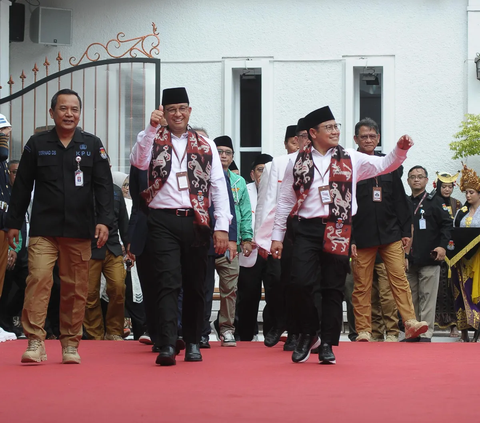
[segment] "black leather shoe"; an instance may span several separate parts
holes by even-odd
[[[431,342],[431,338],[421,337],[417,338],[420,340],[417,342]]]
[[[207,336],[202,336],[200,341],[199,346],[202,349],[207,349],[211,348],[210,344],[209,343],[209,337]]]
[[[187,343],[186,346],[185,361],[193,362],[197,362],[202,361],[202,356],[200,351],[199,344]]]
[[[332,350],[332,347],[328,344],[324,343],[320,345],[319,350],[319,362],[322,364],[335,364],[336,362],[335,356]]]
[[[303,362],[307,361],[310,355],[310,353],[313,348],[317,348],[320,344],[320,338],[316,335],[304,334],[300,334],[296,347],[292,355],[292,361],[296,363]]]
[[[280,340],[280,338],[284,330],[273,328],[269,330],[269,331],[265,336],[264,341],[264,345],[268,347],[272,347],[276,345]]]
[[[173,346],[169,345],[160,348],[160,352],[156,360],[156,364],[158,364],[162,366],[171,366],[176,364],[175,355],[175,350]]]
[[[177,355],[181,352],[179,351],[185,350],[185,343],[182,337],[179,336],[177,339],[176,344],[176,355]]]
[[[294,351],[296,347],[298,340],[298,335],[296,334],[288,334],[288,336],[283,348],[284,351]]]
[[[152,352],[156,353],[160,353],[160,347],[158,345],[154,344],[153,346],[152,344]]]

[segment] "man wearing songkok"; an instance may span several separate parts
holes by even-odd
[[[154,274],[152,280],[156,285],[157,323],[157,341],[161,350],[155,363],[163,366],[176,365],[178,296],[183,286],[183,337],[186,344],[185,361],[197,362],[202,360],[199,344],[202,330],[204,307],[204,288],[210,232],[208,208],[212,200],[214,205],[216,221],[213,236],[215,251],[222,255],[228,247],[229,204],[224,175],[215,144],[210,140],[192,131],[189,125],[191,110],[186,88],[168,88],[163,91],[162,105],[151,113],[150,121],[145,130],[139,133],[130,157],[131,164],[142,170],[148,169],[148,187],[142,194],[148,213],[149,242],[154,262]]]
[[[339,145],[340,128],[329,107],[325,106],[312,112],[305,117],[305,125],[308,129],[309,140],[299,153],[294,165],[290,162],[287,167],[281,189],[273,229],[271,251],[274,258],[281,258],[288,215],[298,219],[293,251],[292,282],[300,289],[300,309],[301,332],[297,346],[292,355],[292,362],[303,362],[308,359],[311,349],[319,346],[319,362],[327,364],[336,362],[331,346],[338,345],[342,323],[342,306],[345,278],[349,268],[349,257],[352,217],[357,212],[356,185],[358,181],[393,171],[405,160],[407,151],[414,143],[408,135],[401,136],[394,150],[384,157],[366,155],[351,149],[345,149]],[[321,308],[317,313],[312,294],[316,288],[321,292]],[[320,326],[321,345],[317,332],[319,325],[319,315],[321,319]],[[415,330],[409,333],[416,334]]]
[[[255,221],[255,241],[258,246],[259,254],[266,258],[270,255],[271,238],[276,207],[280,189],[287,165],[290,160],[294,162],[299,151],[308,139],[307,130],[303,125],[304,119],[300,118],[297,125],[291,125],[287,127],[284,142],[288,154],[276,157],[271,162],[266,164],[259,186],[259,191]],[[283,293],[284,301],[284,328],[288,333],[284,347],[284,351],[293,351],[297,342],[299,330],[295,321],[292,308],[294,292],[290,283],[290,271],[291,267],[293,227],[288,225],[289,230],[284,240],[284,248],[281,260],[281,274],[278,289]],[[270,348],[278,343],[282,334],[280,326],[266,333],[264,344]]]

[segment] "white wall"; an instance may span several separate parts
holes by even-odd
[[[395,137],[408,132],[417,143],[404,166],[407,170],[415,164],[425,165],[432,175],[437,171],[453,172],[461,168],[459,161],[452,162],[448,146],[468,106],[468,85],[480,91],[480,81],[472,81],[468,71],[474,65],[468,44],[467,8],[469,0],[373,0],[361,2],[357,0],[306,0],[295,2],[284,0],[203,1],[181,0],[170,2],[155,0],[76,0],[42,0],[42,6],[73,8],[73,46],[60,48],[64,59],[74,56],[79,57],[90,43],[107,41],[122,31],[130,38],[150,33],[152,20],[157,24],[161,41],[160,47],[162,63],[161,87],[183,85],[187,86],[193,110],[192,124],[205,126],[213,137],[224,132],[222,119],[223,113],[222,57],[273,57],[273,116],[271,142],[265,144],[268,153],[281,154],[285,127],[315,108],[329,104],[339,122],[343,122],[345,77],[342,68],[343,56],[393,56],[395,60]],[[52,62],[59,48],[30,43],[27,29],[25,43],[11,43],[10,65],[14,78],[23,69],[30,70],[35,61],[42,63],[47,54]],[[480,166],[480,162],[472,158],[470,164]]]

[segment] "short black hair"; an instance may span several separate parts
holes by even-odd
[[[78,98],[80,109],[81,111],[82,107],[82,102],[80,97],[77,92],[74,91],[70,89],[63,89],[59,91],[52,97],[51,102],[51,109],[54,110],[56,106],[59,94],[60,95],[74,95]]]
[[[420,165],[416,165],[412,167],[408,172],[409,175],[411,171],[417,169],[422,169],[425,173],[425,175],[428,179],[428,174],[427,170],[422,166]]]
[[[364,126],[370,129],[376,130],[375,131],[378,135],[379,133],[379,128],[377,123],[372,119],[368,117],[366,117],[362,119],[355,125],[355,136],[358,136],[360,127]]]

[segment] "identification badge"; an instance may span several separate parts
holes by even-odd
[[[322,186],[318,188],[320,197],[322,204],[328,204],[332,203],[332,198],[330,192],[330,188],[327,184],[327,186]]]
[[[75,186],[80,187],[84,186],[83,172],[80,170],[76,170],[75,173]]]
[[[380,187],[373,187],[373,197],[372,195],[373,202],[382,202],[382,188]]]
[[[176,172],[177,182],[177,183],[179,191],[187,190],[188,188],[188,177],[187,172],[178,172],[177,174]]]
[[[421,230],[425,230],[426,228],[426,221],[423,217],[419,219],[419,229]]]

